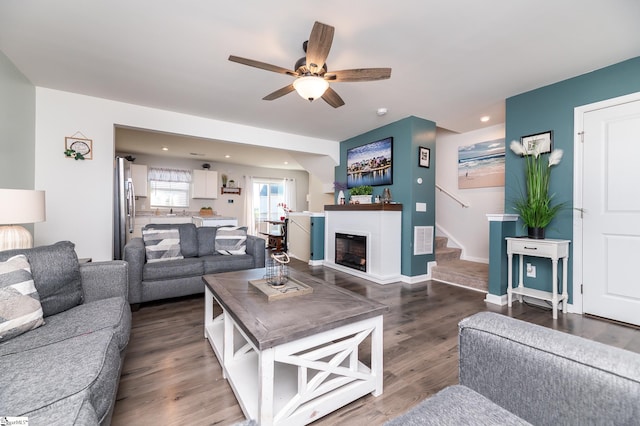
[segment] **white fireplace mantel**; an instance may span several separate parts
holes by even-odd
[[[401,254],[402,204],[364,204],[362,205],[331,205],[325,206],[325,254],[324,265],[328,267],[370,280],[380,284],[384,284],[401,281]],[[335,233],[349,233],[357,235],[363,235],[367,237],[367,268],[366,272],[340,265],[335,263]]]

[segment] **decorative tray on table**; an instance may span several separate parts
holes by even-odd
[[[267,296],[268,301],[271,301],[288,298],[312,293],[314,288],[297,280],[289,277],[288,281],[281,286],[275,287],[269,284],[265,279],[253,280],[249,280],[250,285],[251,284]]]

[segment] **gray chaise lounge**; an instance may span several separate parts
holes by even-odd
[[[460,385],[448,387],[401,416],[387,422],[385,426],[450,425],[638,425],[640,421],[640,354],[634,353],[497,314],[484,312],[462,320],[459,326]]]
[[[131,324],[131,313],[127,298],[127,264],[122,261],[100,262],[79,264],[72,242],[61,242],[32,249],[0,251],[0,262],[4,262],[18,254],[23,254],[27,257],[34,283],[41,302],[45,324],[12,338],[0,336],[0,416],[27,417],[30,426],[73,425],[109,425],[117,391],[124,355],[129,339]]]

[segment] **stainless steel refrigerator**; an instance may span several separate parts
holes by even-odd
[[[124,247],[128,239],[127,235],[133,234],[135,217],[135,192],[131,172],[131,162],[124,158],[120,157],[116,157],[114,171],[114,234],[113,255],[114,259],[119,260],[123,259]]]

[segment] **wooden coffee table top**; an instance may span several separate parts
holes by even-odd
[[[265,268],[203,276],[206,285],[215,296],[218,301],[258,349],[262,350],[362,320],[381,315],[388,310],[387,306],[298,271],[290,270],[290,276],[313,287],[313,293],[269,302],[266,296],[247,281],[264,278]]]

